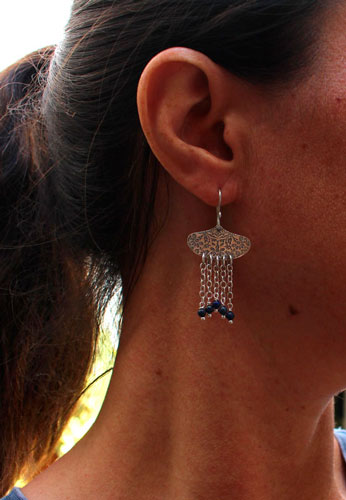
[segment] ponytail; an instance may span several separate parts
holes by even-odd
[[[47,154],[44,126],[40,117],[40,102],[46,76],[54,48],[49,47],[28,56],[0,74],[0,334],[0,498],[22,477],[29,479],[54,459],[54,448],[74,407],[76,397],[83,389],[93,361],[98,329],[95,311],[95,302],[89,291],[88,278],[82,253],[78,252],[78,258],[59,235],[54,213],[55,200],[50,178],[51,163]]]

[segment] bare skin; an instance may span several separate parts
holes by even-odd
[[[113,377],[102,410],[92,429],[72,450],[22,489],[29,500],[68,500],[73,498],[119,500],[346,500],[345,466],[334,433],[333,395],[346,386],[346,314],[344,303],[346,292],[346,206],[345,197],[346,175],[346,64],[346,8],[344,4],[333,10],[324,26],[318,63],[310,77],[298,85],[276,93],[247,84],[229,74],[202,54],[185,48],[173,48],[156,55],[144,70],[138,89],[138,106],[141,123],[152,150],[169,176],[169,215],[151,251],[127,308]],[[202,323],[197,316],[200,260],[186,247],[187,234],[214,226],[218,188],[223,188],[223,227],[250,238],[254,245],[248,255],[235,261],[234,290],[235,322],[233,326],[217,317]],[[165,191],[161,183],[157,204],[159,214],[165,206]]]

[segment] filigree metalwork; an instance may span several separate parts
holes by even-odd
[[[225,230],[221,225],[218,225],[213,228],[205,231],[197,232],[190,234],[187,239],[187,244],[194,253],[200,256],[204,253],[222,256],[231,254],[233,259],[239,258],[245,255],[251,249],[251,243],[248,238]]]

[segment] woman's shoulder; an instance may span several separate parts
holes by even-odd
[[[338,441],[346,463],[346,430],[341,428],[337,428],[335,429],[334,430],[334,434]],[[24,495],[19,488],[15,487],[7,496],[1,498],[0,500],[27,500],[27,499]]]
[[[27,500],[27,499],[22,493],[19,488],[15,487],[7,496],[1,498],[0,500]]]

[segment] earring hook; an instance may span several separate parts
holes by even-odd
[[[219,200],[218,205],[216,209],[217,221],[217,227],[219,227],[221,226],[220,222],[222,214],[221,213],[221,206],[222,196],[221,189],[219,189]]]

